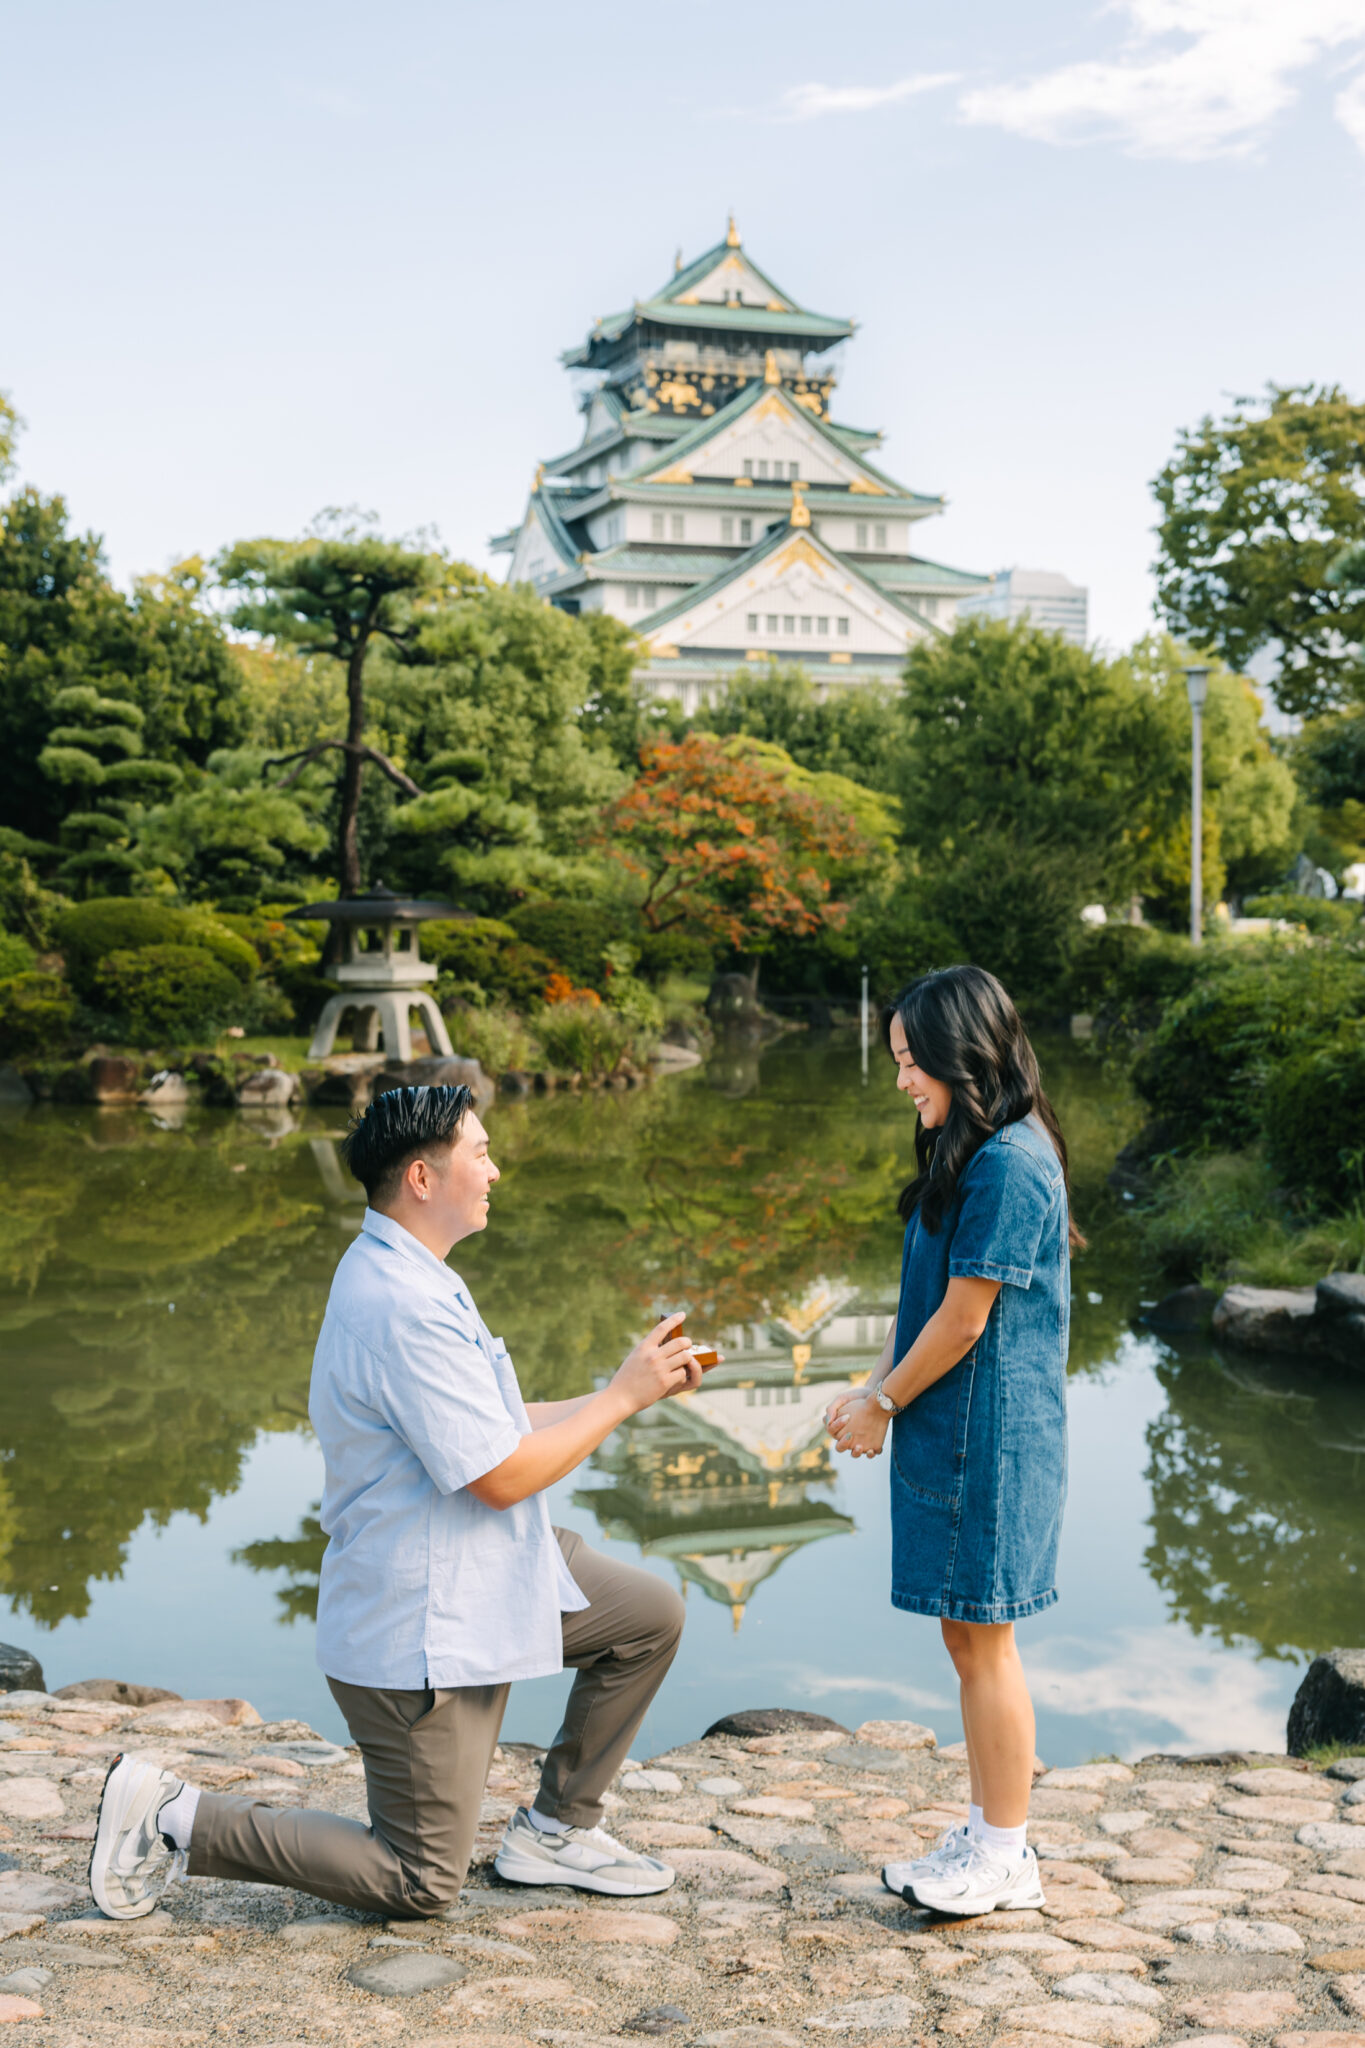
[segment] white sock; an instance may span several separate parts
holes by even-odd
[[[200,1797],[200,1788],[187,1783],[182,1783],[179,1792],[159,1809],[156,1818],[157,1831],[169,1839],[177,1850],[189,1850],[195,1814]]]
[[[983,1809],[978,1805],[972,1802],[969,1806],[968,1828],[969,1835],[974,1839],[980,1840],[984,1823],[984,1816]]]
[[[996,1827],[986,1821],[983,1816],[979,1837],[982,1844],[1008,1860],[1018,1860],[1026,1851],[1026,1824],[1010,1828]]]
[[[555,1834],[566,1832],[569,1826],[559,1819],[546,1816],[533,1806],[529,1810],[529,1818],[533,1826],[540,1831]]]

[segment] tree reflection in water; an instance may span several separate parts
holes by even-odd
[[[1157,1369],[1168,1406],[1147,1428],[1152,1536],[1144,1561],[1155,1583],[1169,1595],[1174,1612],[1197,1633],[1209,1631],[1225,1644],[1251,1640],[1269,1657],[1288,1658],[1358,1640],[1365,1575],[1365,1383],[1296,1362],[1223,1358],[1193,1346],[1185,1355],[1172,1355]]]

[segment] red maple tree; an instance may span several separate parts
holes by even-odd
[[[688,927],[745,953],[759,952],[776,933],[807,934],[844,923],[848,907],[831,894],[839,869],[876,850],[849,814],[793,784],[770,762],[745,752],[743,744],[694,733],[679,741],[652,741],[641,750],[641,774],[604,814],[601,833],[607,849],[643,886],[640,915],[651,933]]]

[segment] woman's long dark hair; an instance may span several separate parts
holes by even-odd
[[[1069,1206],[1068,1154],[1058,1119],[1042,1087],[1036,1057],[1012,1000],[995,976],[973,965],[959,965],[924,974],[913,981],[881,1012],[881,1031],[889,1051],[891,1023],[899,1016],[915,1065],[952,1089],[952,1101],[945,1123],[932,1130],[919,1123],[915,1139],[917,1175],[901,1192],[898,1211],[906,1222],[917,1209],[927,1230],[936,1233],[954,1198],[960,1177],[978,1148],[1003,1126],[1035,1114],[1047,1132],[1062,1165]],[[1085,1240],[1069,1219],[1070,1245],[1083,1247]]]

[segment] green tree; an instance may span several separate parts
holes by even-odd
[[[1216,648],[1233,668],[1244,668],[1257,651],[1276,645],[1283,651],[1273,692],[1284,711],[1308,715],[1357,696],[1362,686],[1360,650],[1365,634],[1365,578],[1353,582],[1333,570],[1346,547],[1365,543],[1365,405],[1353,403],[1338,386],[1269,386],[1264,403],[1242,398],[1220,421],[1209,415],[1178,437],[1176,452],[1153,483],[1159,507],[1158,601],[1174,634],[1196,646]]]
[[[128,699],[101,695],[93,686],[77,684],[55,692],[53,708],[60,722],[50,727],[47,743],[38,757],[38,769],[84,807],[69,810],[60,825],[61,841],[70,849],[58,870],[61,882],[78,893],[99,895],[128,885],[144,864],[134,846],[142,798],[168,791],[180,781],[180,770],[169,762],[147,759],[143,750],[144,713]]]
[[[342,754],[336,876],[343,894],[358,894],[362,887],[359,824],[364,767],[371,762],[406,795],[417,797],[420,788],[383,752],[366,741],[365,669],[372,650],[382,643],[393,658],[409,657],[420,632],[423,606],[447,588],[454,577],[466,576],[431,549],[383,539],[369,521],[335,511],[321,515],[306,538],[292,542],[267,539],[239,542],[221,555],[217,565],[221,583],[244,594],[232,614],[232,624],[306,656],[334,658],[346,668],[346,737],[317,739],[281,757],[276,765],[295,764],[275,788],[290,788],[309,764],[331,749]]]
[[[1211,664],[1203,722],[1204,825],[1204,894],[1211,905],[1228,889],[1240,897],[1271,885],[1285,874],[1302,842],[1302,806],[1294,772],[1272,747],[1263,727],[1260,701],[1248,680],[1227,670],[1215,657]],[[1159,729],[1160,765],[1170,784],[1163,825],[1160,808],[1143,820],[1142,859],[1136,882],[1148,908],[1159,920],[1183,929],[1187,919],[1191,852],[1190,789],[1191,716],[1184,673],[1185,651],[1169,635],[1152,635],[1139,642],[1123,662],[1138,689],[1149,695]]]
[[[292,885],[308,876],[313,860],[328,847],[328,833],[319,816],[326,797],[303,780],[287,791],[263,787],[261,749],[224,750],[211,757],[207,770],[189,786],[144,813],[137,826],[137,853],[145,865],[168,876],[184,898],[213,900],[223,908],[243,910],[264,899],[288,900]]]
[[[739,670],[729,681],[723,698],[699,712],[692,722],[694,728],[725,735],[744,734],[779,745],[800,767],[817,772],[832,772],[878,790],[895,788],[896,760],[904,735],[896,691],[877,684],[863,684],[820,699],[807,671],[772,662],[762,667]]]
[[[79,788],[38,772],[38,757],[48,743],[60,691],[86,687],[101,698],[125,700],[140,712],[141,758],[182,766],[205,762],[212,751],[240,737],[242,678],[219,625],[201,608],[201,584],[195,565],[138,585],[130,601],[109,582],[96,536],[70,534],[64,500],[24,488],[0,509],[0,814],[6,827],[41,844],[52,844]]]
[[[603,686],[602,632],[547,605],[524,586],[507,589],[463,572],[467,579],[426,612],[410,659],[378,664],[374,697],[384,732],[428,794],[397,811],[389,821],[401,872],[411,886],[459,885],[473,907],[497,914],[526,895],[582,893],[604,888],[603,862],[584,855],[602,806],[625,781],[599,716]]]
[[[15,466],[14,453],[18,436],[23,424],[7,393],[0,391],[0,482],[7,480],[12,474]]]

